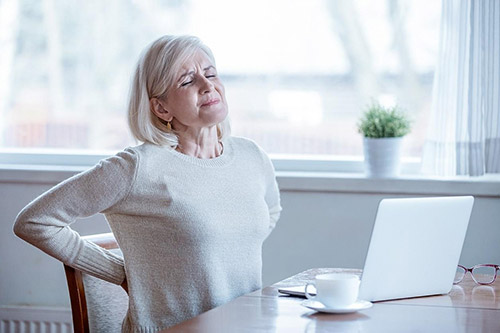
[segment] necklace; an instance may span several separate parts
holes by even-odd
[[[224,150],[224,146],[222,141],[219,141],[220,151],[220,152],[219,156],[223,154]]]

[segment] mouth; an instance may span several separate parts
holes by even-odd
[[[215,105],[219,103],[220,101],[220,99],[216,98],[212,99],[210,99],[210,100],[202,104],[201,107],[205,107]]]

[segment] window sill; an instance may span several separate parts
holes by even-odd
[[[283,171],[277,173],[277,177],[280,189],[284,191],[306,191],[327,192],[360,193],[377,193],[413,195],[470,195],[486,197],[500,197],[500,175],[496,174],[492,174],[479,177],[463,177],[443,178],[413,175],[404,175],[398,178],[380,179],[368,178],[361,173],[334,173],[312,172],[289,172]]]
[[[327,172],[277,171],[277,180],[282,191],[299,192],[321,192],[364,193],[416,195],[470,195],[486,197],[500,197],[500,175],[492,174],[479,177],[463,177],[443,178],[413,175],[404,175],[398,178],[384,179],[374,179],[365,177],[362,173]],[[40,165],[24,165],[0,164],[0,183],[45,184],[56,184],[88,168],[88,166],[62,166]]]

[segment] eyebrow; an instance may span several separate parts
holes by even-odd
[[[185,77],[191,75],[195,73],[195,71],[191,71],[187,72],[183,74],[179,77],[178,82],[182,80]],[[216,68],[212,65],[210,65],[204,68],[203,69],[204,72],[208,71],[208,70],[213,68],[214,69]]]

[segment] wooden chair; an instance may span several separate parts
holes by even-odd
[[[64,265],[70,297],[74,329],[74,333],[100,332],[111,331],[111,327],[116,328],[121,327],[121,323],[126,313],[128,306],[128,295],[121,287],[97,278],[91,276],[69,266]],[[105,249],[121,254],[117,242],[112,233],[106,233],[82,237],[86,239]]]

